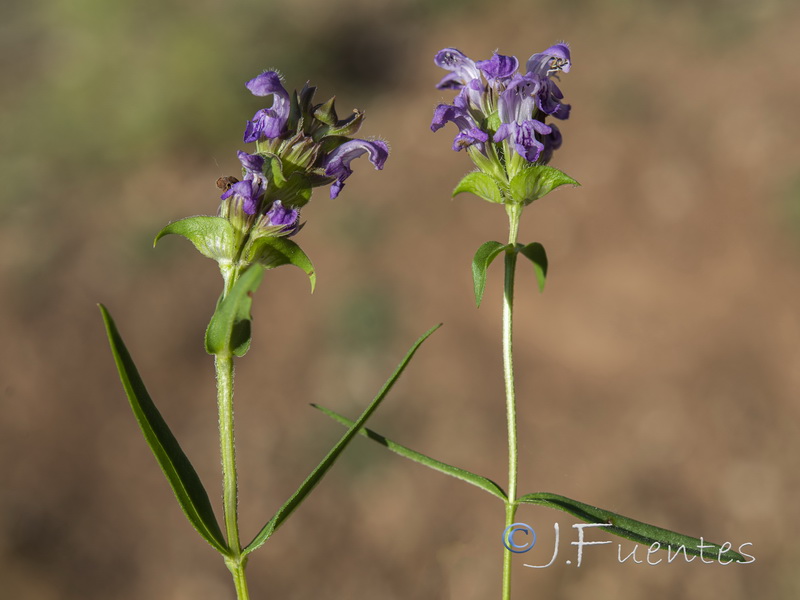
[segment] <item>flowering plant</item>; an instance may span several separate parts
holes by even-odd
[[[484,293],[488,267],[500,254],[504,256],[504,283],[502,329],[502,347],[506,403],[508,454],[508,486],[505,490],[494,481],[464,469],[444,463],[395,442],[367,428],[361,433],[398,454],[438,471],[465,481],[499,498],[504,504],[502,599],[510,599],[512,555],[531,548],[535,539],[521,543],[518,534],[531,535],[529,526],[514,521],[520,504],[536,504],[565,511],[612,534],[660,549],[673,549],[697,556],[716,555],[720,560],[746,562],[745,558],[726,544],[722,546],[654,526],[556,494],[545,492],[519,494],[516,407],[512,344],[513,304],[517,256],[527,258],[533,265],[540,291],[544,289],[548,266],[545,248],[539,243],[522,244],[517,241],[521,214],[525,207],[563,185],[579,185],[574,179],[547,164],[562,143],[561,131],[548,118],[563,120],[569,118],[571,106],[562,102],[563,95],[556,82],[560,74],[569,72],[572,64],[568,44],[558,43],[528,58],[524,73],[519,73],[519,59],[495,53],[489,60],[474,61],[455,48],[445,48],[436,54],[434,64],[448,71],[436,88],[458,91],[451,105],[443,102],[435,108],[431,128],[434,133],[452,121],[458,129],[451,148],[456,151],[465,150],[478,169],[467,174],[455,187],[453,195],[469,192],[489,202],[503,205],[509,220],[508,243],[489,241],[481,245],[474,256],[472,267],[476,305],[480,306]],[[321,408],[327,414],[344,425],[352,427],[353,422],[330,410]]]
[[[531,262],[541,292],[549,270],[545,248],[538,242],[523,244],[518,241],[522,210],[563,185],[579,185],[573,178],[548,164],[562,144],[561,132],[553,120],[567,120],[571,112],[556,81],[572,67],[570,48],[562,42],[530,57],[521,72],[519,59],[495,53],[490,59],[475,62],[454,47],[440,50],[434,63],[448,72],[436,87],[457,92],[452,102],[436,106],[430,128],[435,132],[452,123],[458,128],[451,148],[465,151],[476,167],[456,184],[453,195],[467,192],[505,208],[509,224],[508,242],[488,241],[479,246],[471,264],[476,305],[482,305],[489,265],[502,254],[504,258],[502,349],[508,448],[508,483],[506,489],[486,477],[437,460],[394,442],[364,426],[434,327],[417,340],[370,405],[353,421],[327,408],[316,407],[348,428],[345,434],[248,544],[240,543],[233,414],[233,362],[250,348],[252,297],[266,271],[289,263],[304,270],[314,288],[315,272],[310,259],[293,239],[303,226],[299,218],[315,187],[328,186],[330,198],[338,197],[352,173],[351,162],[364,154],[376,169],[382,169],[390,153],[385,141],[354,138],[365,117],[359,110],[346,119],[339,119],[332,100],[314,105],[314,88],[307,86],[290,96],[275,71],[266,71],[246,84],[255,96],[271,98],[271,105],[256,112],[246,126],[243,142],[256,144],[253,154],[239,150],[242,177],[220,177],[221,202],[216,216],[193,216],[169,224],[157,234],[156,241],[171,233],[186,237],[204,255],[217,261],[223,278],[223,290],[205,334],[205,348],[215,359],[223,477],[224,535],[203,484],[152,401],[108,311],[101,306],[114,359],[133,412],[184,513],[203,538],[222,555],[231,572],[239,600],[250,598],[244,570],[251,553],[263,544],[300,505],[356,434],[364,435],[400,455],[471,484],[498,498],[504,506],[502,599],[510,599],[512,556],[533,543],[520,545],[515,535],[532,533],[514,521],[520,504],[537,504],[561,510],[610,533],[659,549],[672,549],[703,558],[703,550],[717,554],[719,560],[746,562],[742,554],[720,545],[664,529],[550,492],[519,494],[516,406],[512,337],[516,264],[519,256]]]
[[[417,341],[361,416],[248,544],[240,543],[236,460],[234,442],[233,398],[234,358],[243,356],[250,347],[252,297],[266,270],[289,264],[297,266],[309,276],[313,292],[315,273],[311,260],[291,238],[301,229],[300,211],[310,200],[313,188],[330,185],[330,198],[337,198],[352,172],[351,161],[365,153],[376,169],[382,169],[390,151],[384,141],[352,138],[363,122],[364,113],[356,110],[348,119],[339,120],[332,99],[322,104],[313,104],[314,88],[307,85],[290,97],[276,71],[266,71],[248,82],[247,87],[255,96],[272,97],[271,107],[259,110],[246,126],[244,142],[255,143],[255,153],[238,152],[243,178],[223,177],[216,182],[222,193],[217,216],[193,216],[171,223],[159,232],[154,242],[171,233],[189,238],[200,253],[217,261],[223,278],[223,290],[205,334],[205,348],[215,359],[223,480],[224,536],[207,493],[191,463],[151,399],[109,312],[100,305],[115,362],[130,405],[147,441],[172,488],[180,506],[195,529],[221,555],[232,574],[238,600],[250,598],[244,569],[252,552],[266,542],[305,499],[386,396],[422,342],[434,331],[434,327]]]

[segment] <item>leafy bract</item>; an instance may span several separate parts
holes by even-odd
[[[287,264],[291,264],[298,267],[306,273],[310,281],[312,294],[315,288],[316,274],[312,262],[298,244],[284,237],[267,237],[256,238],[249,244],[244,258],[246,262],[258,263],[267,269],[272,269]]]
[[[468,192],[472,193],[492,203],[502,203],[503,199],[502,195],[494,179],[485,173],[478,171],[473,171],[464,176],[453,191],[452,196],[455,196],[461,193]]]
[[[531,164],[515,175],[510,184],[510,195],[514,202],[527,205],[551,192],[562,185],[580,186],[578,182],[561,171],[548,165],[536,164]]]
[[[545,285],[548,266],[548,261],[544,247],[538,241],[524,246],[520,244],[517,247],[517,251],[525,257],[529,259],[534,266],[535,274],[540,292],[543,292]]]
[[[508,246],[495,241],[488,241],[481,245],[473,258],[472,267],[474,290],[476,305],[480,307],[485,288],[487,270],[491,262]]]
[[[251,318],[252,295],[259,285],[263,276],[265,268],[258,264],[253,264],[241,274],[231,290],[218,304],[206,330],[205,341],[206,350],[210,354],[232,354],[238,356],[243,356],[249,348],[251,336]]]
[[[159,232],[154,241],[154,247],[162,237],[171,234],[181,235],[192,242],[199,252],[205,256],[218,261],[230,261],[234,255],[235,235],[233,227],[229,221],[221,217],[213,216],[192,216],[170,223]]]

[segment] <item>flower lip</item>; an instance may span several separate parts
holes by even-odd
[[[480,150],[483,151],[483,143],[487,142],[489,138],[487,133],[483,132],[478,126],[466,108],[457,104],[453,105],[439,104],[434,111],[434,116],[431,125],[431,130],[435,132],[443,127],[448,122],[452,122],[458,127],[459,131],[453,143],[453,150],[458,151],[472,145],[477,145]]]
[[[288,99],[288,93],[283,86],[280,75],[275,71],[265,71],[254,78],[250,80],[245,84],[247,88],[253,95],[260,96],[268,96],[276,93]]]
[[[299,231],[299,220],[300,212],[297,208],[289,207],[285,207],[280,200],[275,200],[270,208],[265,214],[270,226],[282,226],[280,234],[286,236],[291,236]]]
[[[446,48],[439,51],[434,58],[434,63],[438,66],[452,72],[446,76],[435,86],[439,89],[460,89],[473,80],[480,79],[480,73],[474,61],[470,59],[460,51],[454,48]]]
[[[263,168],[265,160],[263,156],[249,154],[243,151],[238,151],[237,155],[243,167],[248,175],[256,174],[260,174]]]
[[[336,198],[343,187],[345,181],[353,172],[349,165],[352,160],[366,153],[370,161],[378,171],[382,169],[388,157],[389,151],[388,145],[383,140],[375,140],[369,141],[361,139],[354,139],[343,143],[331,152],[325,160],[324,167],[326,177],[337,177],[331,186],[330,193],[330,198]]]
[[[528,59],[526,66],[527,73],[533,73],[542,77],[547,77],[560,71],[566,73],[570,71],[571,62],[569,46],[565,43],[561,42],[550,47],[543,52],[534,54]]]
[[[283,86],[279,75],[274,71],[266,71],[246,83],[246,87],[256,96],[273,96],[272,107],[259,110],[247,124],[244,136],[245,143],[253,142],[263,137],[274,139],[283,134],[290,114],[290,102],[289,95]]]
[[[488,80],[504,79],[512,76],[517,71],[519,64],[518,58],[511,56],[506,56],[495,52],[491,59],[477,62],[476,65],[484,74]]]
[[[242,204],[242,209],[246,214],[251,215],[256,214],[261,195],[261,190],[257,182],[250,180],[244,180],[232,184],[221,196],[221,200],[225,200],[232,197],[241,200]]]
[[[517,153],[530,162],[535,162],[545,148],[544,144],[536,139],[536,134],[545,135],[549,134],[553,131],[550,126],[537,120],[532,119],[521,122],[503,123],[498,129],[493,138],[494,142],[502,141],[510,137],[510,141],[514,146]]]

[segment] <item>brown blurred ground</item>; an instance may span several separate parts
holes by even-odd
[[[335,203],[319,193],[304,215],[309,220],[299,239],[319,270],[318,290],[311,296],[302,275],[287,268],[270,273],[256,300],[255,345],[236,373],[243,538],[250,538],[342,432],[307,405],[314,401],[353,415],[366,403],[417,335],[435,323],[444,321],[371,424],[402,443],[504,482],[505,431],[499,351],[499,268],[492,269],[484,307],[474,309],[468,263],[480,242],[506,236],[503,211],[471,197],[449,201],[450,189],[470,166],[465,156],[449,151],[453,131],[429,132],[431,110],[442,97],[432,54],[450,44],[479,59],[496,50],[524,58],[561,38],[571,42],[575,67],[561,82],[573,112],[554,163],[582,182],[583,188],[560,191],[526,212],[520,238],[545,243],[552,263],[547,293],[536,294],[531,276],[518,284],[517,357],[523,491],[553,491],[717,542],[752,543],[757,562],[749,566],[617,564],[615,549],[588,550],[584,565],[525,570],[521,563],[545,564],[554,520],[569,542],[570,517],[527,507],[518,516],[535,526],[546,548],[517,559],[514,598],[795,598],[800,590],[797,506],[800,405],[800,167],[798,5],[792,2],[590,2],[424,3],[74,2],[51,0],[40,3],[7,2],[2,21],[2,237],[0,483],[0,597],[12,599],[197,599],[234,597],[224,565],[187,525],[136,427],[114,371],[95,302],[110,308],[156,401],[211,491],[219,485],[212,364],[202,348],[202,332],[221,284],[214,265],[176,238],[150,249],[150,239],[169,219],[216,210],[215,178],[235,172],[243,124],[260,105],[241,84],[263,68],[280,68],[292,88],[310,78],[325,97],[336,92],[341,113],[354,105],[368,110],[364,134],[387,138],[393,153],[383,173],[354,162],[356,173]],[[249,563],[253,598],[489,598],[499,596],[502,508],[487,495],[358,440],[298,513]]]

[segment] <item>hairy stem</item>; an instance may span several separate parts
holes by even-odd
[[[238,496],[235,448],[233,401],[233,390],[234,372],[233,357],[230,353],[214,355],[217,380],[221,458],[223,474],[223,509],[227,540],[232,555],[225,562],[233,574],[238,600],[249,600],[244,570],[246,561],[241,555],[238,522]]]
[[[512,339],[514,282],[517,254],[515,249],[522,206],[518,205],[506,205],[509,218],[509,243],[510,249],[505,252],[505,266],[504,291],[502,327],[504,376],[506,399],[508,445],[508,467],[509,479],[505,515],[505,528],[513,524],[516,510],[518,459],[515,394],[513,364]],[[502,596],[503,600],[510,600],[511,588],[512,552],[504,547],[503,564],[503,579]]]

